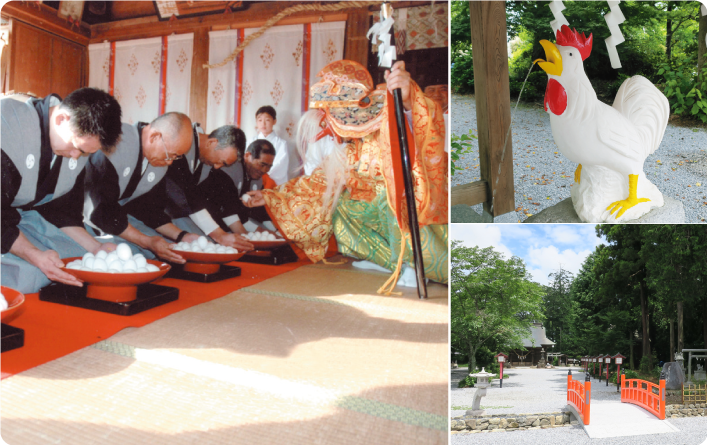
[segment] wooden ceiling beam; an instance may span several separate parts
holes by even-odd
[[[264,2],[252,3],[246,11],[238,11],[228,14],[214,14],[197,17],[191,17],[179,18],[175,21],[160,21],[157,16],[136,18],[91,25],[91,32],[90,43],[99,43],[105,41],[117,41],[162,36],[174,33],[178,34],[189,33],[201,28],[209,28],[213,30],[246,28],[256,28],[262,26],[266,21],[286,8],[305,2]],[[285,25],[318,22],[321,17],[323,21],[333,21],[346,20],[347,13],[376,13],[378,6],[367,8],[354,8],[331,12],[325,12],[305,11],[293,14],[280,21],[276,25]],[[394,8],[402,8],[429,5],[430,1],[393,1]]]
[[[48,32],[85,46],[89,43],[91,33],[90,28],[86,23],[82,22],[79,27],[71,27],[67,21],[57,16],[57,10],[43,4],[39,4],[39,9],[34,2],[30,5],[19,1],[11,1],[2,6],[2,14],[42,29]]]
[[[297,3],[291,2],[265,2],[261,3],[255,3],[246,11],[227,14],[218,14],[196,17],[182,18],[172,22],[168,21],[159,21],[156,16],[92,25],[90,43],[98,43],[105,40],[114,41],[153,37],[175,33],[177,34],[193,32],[200,28],[224,29],[253,28],[262,26],[266,21],[283,10]],[[345,20],[347,12],[366,11],[366,8],[352,8],[334,12],[327,12],[305,11],[293,14],[280,21],[276,25],[296,24],[319,21],[320,17],[325,21]]]

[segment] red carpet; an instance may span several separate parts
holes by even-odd
[[[8,324],[25,330],[24,347],[2,353],[0,365],[2,379],[71,353],[110,337],[126,327],[140,327],[190,307],[222,297],[232,292],[252,285],[310,263],[309,259],[277,266],[271,266],[237,262],[229,264],[239,266],[242,270],[241,276],[214,283],[197,283],[168,278],[156,282],[156,284],[179,288],[179,300],[130,316],[122,316],[40,301],[38,293],[28,294],[20,314]]]

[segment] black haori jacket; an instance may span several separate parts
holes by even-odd
[[[85,156],[76,160],[57,156],[52,166],[53,154],[49,138],[49,108],[61,104],[61,99],[54,94],[42,99],[33,99],[23,102],[10,98],[0,99],[1,125],[2,129],[0,138],[2,173],[1,246],[3,254],[7,253],[19,235],[18,225],[21,220],[19,209],[26,210],[36,210],[49,222],[60,228],[72,226],[83,226],[83,188],[85,169],[88,160]]]
[[[168,167],[155,167],[148,164],[143,174],[142,169],[144,156],[141,141],[142,130],[148,124],[138,123],[134,125],[122,123],[122,138],[115,151],[109,156],[99,152],[92,156],[86,168],[84,214],[88,224],[108,234],[119,235],[128,227],[128,214],[133,216],[152,228],[156,228],[172,221],[165,212],[166,200],[165,179]]]

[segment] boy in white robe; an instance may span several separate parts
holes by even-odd
[[[276,155],[272,166],[268,174],[271,179],[278,185],[280,185],[288,181],[289,155],[287,143],[284,139],[280,138],[272,129],[277,122],[276,115],[276,110],[271,106],[263,106],[258,109],[256,113],[256,127],[257,133],[255,137],[248,140],[246,146],[250,146],[251,143],[259,139],[264,139],[270,142],[276,150]]]

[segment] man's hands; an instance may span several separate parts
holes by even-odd
[[[256,189],[255,191],[251,191],[246,193],[251,197],[247,201],[242,199],[244,205],[250,208],[257,207],[265,205],[265,201],[261,191]]]
[[[411,78],[410,73],[405,70],[405,63],[402,61],[397,61],[392,67],[390,71],[387,69],[384,75],[387,83],[387,89],[392,93],[394,89],[399,88],[401,89],[403,104],[406,111],[410,111],[412,108],[412,99],[410,93],[410,86]]]
[[[218,229],[208,235],[213,239],[219,244],[225,246],[233,247],[239,251],[246,251],[253,250],[254,246],[246,239],[242,236],[231,233],[228,233],[221,229]]]
[[[169,244],[166,240],[159,236],[152,236],[148,238],[148,242],[146,247],[154,253],[159,257],[172,262],[183,264],[186,262],[181,256],[170,249]],[[195,235],[197,238],[199,237]]]
[[[62,269],[65,265],[56,251],[52,250],[41,251],[36,249],[29,254],[29,262],[40,269],[50,280],[59,282],[70,285],[81,287],[83,286],[83,282],[77,278]]]
[[[186,233],[182,239],[183,242],[186,242],[191,243],[198,240],[199,236],[198,234],[192,233]]]

